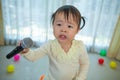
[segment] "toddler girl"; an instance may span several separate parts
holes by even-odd
[[[20,53],[29,60],[32,61],[34,61],[46,55],[48,56],[49,60],[49,70],[47,78],[47,80],[86,80],[87,75],[89,66],[89,60],[87,52],[85,46],[81,40],[75,40],[74,38],[77,33],[84,27],[85,22],[84,18],[83,18],[78,10],[78,9],[71,5],[64,5],[56,10],[56,11],[52,16],[51,21],[52,19],[53,31],[55,38],[54,40],[50,40],[46,43],[41,46],[37,49],[33,50],[27,49],[25,49]],[[81,20],[83,20],[83,25],[80,29]]]

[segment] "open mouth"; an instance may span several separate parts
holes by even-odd
[[[65,35],[61,35],[59,37],[61,40],[65,40],[67,37]]]

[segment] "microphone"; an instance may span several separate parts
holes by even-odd
[[[13,57],[15,55],[22,51],[23,51],[24,48],[29,48],[33,46],[33,42],[31,38],[25,38],[21,41],[21,45],[19,46],[18,46],[8,54],[6,56],[7,59],[9,59]]]

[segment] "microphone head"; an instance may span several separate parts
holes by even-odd
[[[22,41],[21,46],[24,48],[29,48],[33,46],[33,42],[31,38],[24,38]]]

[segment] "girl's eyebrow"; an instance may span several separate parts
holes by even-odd
[[[74,26],[76,24],[72,22],[67,21],[69,22],[67,23]]]
[[[75,23],[69,22],[67,23],[71,24],[73,24]]]

